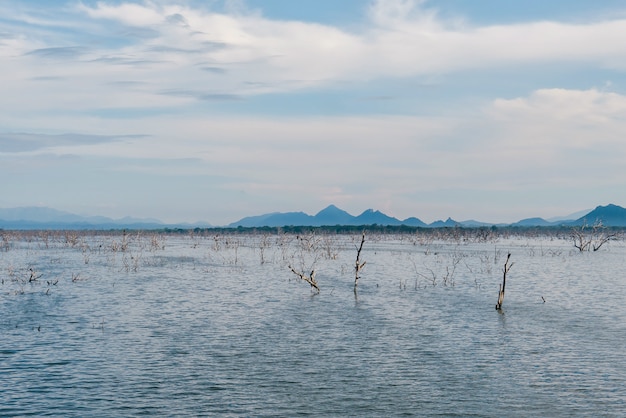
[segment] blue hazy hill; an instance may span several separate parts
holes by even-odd
[[[166,227],[179,227],[183,228],[196,227],[210,227],[208,223],[200,222],[192,224],[183,224],[167,225],[157,219],[145,218],[124,217],[119,219],[114,219],[102,216],[84,216],[46,207],[16,207],[14,208],[0,208],[0,229],[28,230],[41,229],[67,229],[78,230],[95,229],[99,230],[110,229],[158,229]]]
[[[290,225],[312,225],[312,221],[313,217],[302,212],[287,212],[285,213],[276,212],[268,214],[246,217],[227,226],[232,227],[262,227],[266,226],[271,227],[278,227]]]
[[[315,224],[316,226],[333,225],[350,225],[355,218],[347,212],[339,208],[334,205],[330,205],[319,212],[314,216]]]
[[[429,226],[418,218],[414,217],[410,217],[402,221],[402,224],[405,225],[415,227],[425,227]]]
[[[626,226],[626,209],[620,206],[612,204],[609,204],[605,206],[598,206],[592,211],[573,222],[574,225],[584,225],[582,224],[592,225],[599,221],[605,226]]]
[[[379,211],[368,209],[358,216],[354,216],[334,205],[330,205],[313,216],[300,212],[288,212],[284,213],[276,212],[264,215],[246,217],[236,222],[229,224],[228,227],[262,227],[266,226],[270,227],[291,226],[326,226],[345,225],[349,226],[370,225],[376,224],[381,225],[400,225],[405,223],[395,218],[389,216]],[[412,218],[411,223],[415,226],[426,226],[423,222],[416,218]]]
[[[445,221],[439,220],[429,224],[429,227],[433,227],[437,228],[442,227],[450,227],[461,226],[461,223],[455,221],[450,218],[449,218]]]
[[[389,216],[377,210],[367,209],[362,213],[354,219],[354,225],[401,225],[402,223],[398,219]]]
[[[403,221],[385,214],[377,210],[371,209],[366,210],[358,216],[354,216],[334,205],[330,205],[313,216],[300,212],[290,212],[284,213],[276,212],[264,215],[246,217],[236,222],[229,224],[228,227],[259,227],[270,226],[274,227],[281,226],[332,226],[339,225],[350,226],[371,225],[375,224],[380,225],[405,225],[423,227],[429,226],[418,218],[412,217]]]
[[[120,219],[113,219],[101,216],[84,216],[45,207],[20,207],[16,208],[0,208],[0,229],[145,229],[211,227],[207,222],[167,224],[155,219],[125,217]],[[495,224],[472,220],[458,222],[450,218],[427,224],[415,217],[400,220],[373,209],[366,210],[358,216],[354,216],[334,205],[330,205],[313,216],[302,212],[278,212],[246,217],[227,226],[230,227],[249,227],[316,226],[331,226],[340,225],[351,226],[372,225],[391,226],[404,225],[418,227],[471,227],[490,226]],[[525,227],[593,225],[598,220],[605,226],[626,227],[626,209],[618,205],[610,204],[606,206],[599,206],[578,219],[570,219],[560,218],[554,221],[549,221],[538,217],[524,219],[512,224],[497,224],[497,226],[514,226]]]
[[[548,226],[557,225],[561,223],[559,222],[550,222],[542,218],[538,217],[533,217],[535,218],[529,218],[521,220],[515,223],[511,224],[511,226],[518,226],[522,227],[535,226]]]
[[[472,220],[464,221],[458,221],[448,218],[444,221],[440,220],[427,224],[415,217],[411,217],[404,220],[400,220],[373,209],[368,209],[356,217],[334,205],[330,205],[314,216],[307,215],[303,212],[275,213],[253,217],[246,217],[239,221],[230,224],[229,227],[246,226],[252,227],[273,226],[325,226],[344,225],[348,226],[371,225],[375,224],[384,226],[401,225],[436,228],[445,227],[480,227],[496,225],[491,223]],[[626,226],[626,209],[612,204],[604,207],[600,206],[578,220],[561,218],[554,221],[548,221],[539,217],[527,218],[511,224],[497,224],[497,226],[508,226],[531,227],[571,225],[582,224],[584,220],[589,224],[600,218],[605,226]]]

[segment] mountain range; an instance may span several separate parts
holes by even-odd
[[[331,226],[338,225],[349,226],[372,225],[402,225],[418,227],[428,227],[433,228],[463,226],[461,227],[504,226],[533,227],[538,226],[557,226],[561,225],[572,226],[587,224],[591,225],[600,220],[604,226],[626,226],[626,209],[613,204],[605,206],[599,206],[583,215],[570,218],[562,217],[549,221],[538,217],[524,219],[511,224],[497,224],[472,220],[458,221],[448,218],[444,221],[440,220],[427,224],[416,217],[412,217],[402,220],[387,215],[377,210],[369,209],[357,216],[352,215],[334,205],[329,206],[314,215],[309,215],[303,212],[271,213],[263,215],[246,217],[227,226],[230,227],[258,227],[305,226]]]
[[[0,208],[0,229],[28,230],[41,229],[96,229],[100,230],[109,229],[159,229],[168,227],[177,228],[211,227],[210,224],[201,222],[190,224],[185,223],[177,224],[166,224],[157,219],[149,218],[139,218],[127,217],[116,219],[100,216],[83,216],[46,207],[19,207],[15,208]]]
[[[356,217],[334,205],[329,206],[314,215],[309,215],[303,212],[276,212],[262,215],[246,217],[226,226],[230,228],[245,227],[321,226],[359,226],[366,225],[427,227],[431,228],[460,226],[465,227],[502,226],[524,227],[551,226],[574,226],[586,224],[591,225],[600,220],[604,226],[626,227],[626,209],[620,206],[610,204],[606,206],[597,206],[594,210],[577,213],[573,215],[546,220],[538,217],[524,219],[511,224],[497,224],[472,220],[458,221],[448,218],[444,221],[440,220],[428,224],[415,217],[402,220],[387,215],[377,210],[368,209]],[[124,228],[128,229],[201,228],[210,228],[210,224],[204,222],[172,224],[163,223],[157,219],[128,217],[115,219],[99,216],[84,216],[45,207],[0,208],[0,229],[119,229]]]

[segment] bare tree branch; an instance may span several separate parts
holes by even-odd
[[[366,262],[361,262],[360,260],[360,256],[365,240],[365,232],[363,232],[362,235],[362,239],[360,245],[357,250],[357,254],[355,264],[355,276],[354,291],[356,294],[358,283],[360,270],[365,266]]]
[[[498,299],[496,306],[496,310],[501,310],[505,294],[506,276],[507,274],[510,270],[514,263],[509,263],[511,255],[509,252],[505,263],[503,269],[503,281],[500,287]]]
[[[290,270],[304,281],[306,282],[319,293],[320,289],[317,282],[315,278],[315,270],[312,270],[310,274],[308,276],[295,270],[290,264],[289,266]]]

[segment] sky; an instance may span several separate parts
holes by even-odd
[[[626,205],[626,2],[615,0],[297,0],[119,0],[87,1],[1,0],[0,11],[0,207],[43,206],[85,215],[156,218],[168,223],[203,221],[222,226],[247,216],[299,210],[313,215],[331,203],[355,215],[371,208],[402,219],[414,216],[428,222],[443,219],[513,222],[530,217],[556,217],[610,203]]]

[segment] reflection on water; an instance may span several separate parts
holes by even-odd
[[[465,416],[626,416],[626,271],[624,242],[613,242],[597,253],[577,253],[568,241],[520,238],[484,243],[414,242],[403,237],[368,237],[360,258],[368,263],[360,275],[358,298],[353,294],[355,247],[360,236],[316,237],[311,249],[292,236],[158,237],[83,236],[74,242],[59,238],[45,242],[39,237],[12,237],[10,249],[0,252],[0,415],[109,416],[166,415],[292,416],[306,414],[325,416],[453,415]],[[510,251],[515,264],[508,275],[503,313],[494,309],[506,253]],[[287,268],[288,263],[316,271],[321,293],[317,296]],[[31,270],[42,276],[29,283]]]

